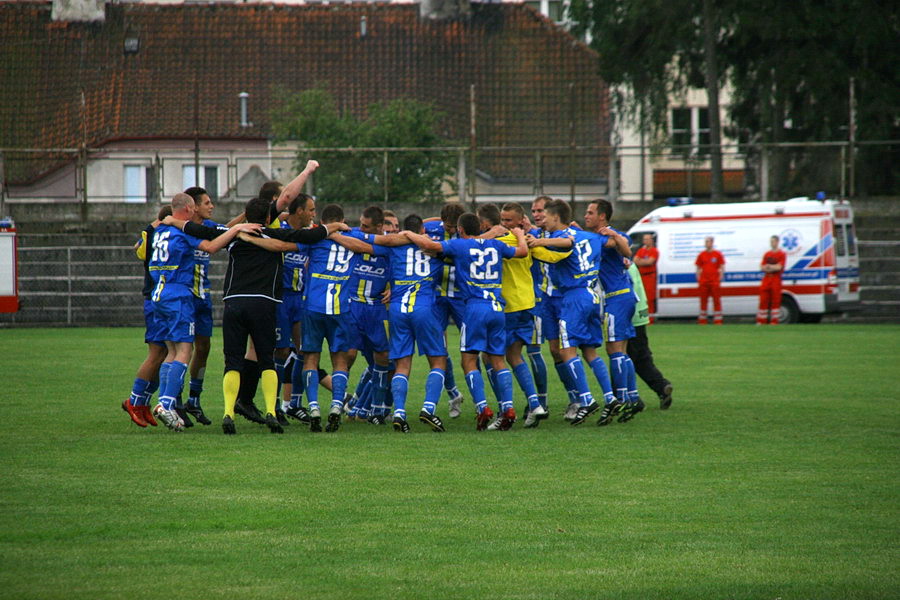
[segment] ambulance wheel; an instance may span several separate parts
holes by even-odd
[[[789,324],[798,323],[800,316],[800,312],[796,302],[792,297],[783,294],[779,315],[779,322],[783,324]]]
[[[801,313],[799,319],[801,323],[817,323],[821,322],[823,316],[822,313]]]

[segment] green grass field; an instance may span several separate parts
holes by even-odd
[[[538,429],[475,433],[472,405],[439,436],[416,422],[411,436],[360,423],[346,423],[337,434],[311,434],[294,424],[280,437],[238,418],[238,436],[221,434],[221,337],[215,337],[203,402],[215,425],[182,433],[135,428],[119,407],[145,354],[138,329],[50,329],[0,330],[2,397],[0,404],[0,597],[5,598],[521,598],[784,598],[883,598],[900,596],[900,444],[899,326],[816,325],[763,328],[741,325],[702,328],[685,324],[661,324],[649,328],[657,363],[677,387],[672,410],[660,412],[655,396],[642,388],[649,409],[627,424],[570,426],[562,421],[563,390],[551,373],[551,418]],[[411,380],[410,413],[420,408],[425,365],[419,362]]]

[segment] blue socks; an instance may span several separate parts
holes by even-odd
[[[334,371],[332,374],[332,400],[331,404],[332,408],[336,406],[343,408],[344,402],[344,397],[346,392],[348,381],[348,373],[345,371]]]
[[[197,408],[200,404],[200,396],[203,390],[204,377],[200,377],[198,378],[190,378],[189,387],[189,397],[188,404]]]
[[[567,368],[563,362],[553,364],[557,372],[557,373],[567,392],[569,403],[575,403],[577,400],[577,394],[574,383]]]
[[[445,380],[445,371],[438,368],[433,368],[430,372],[427,378],[425,386],[425,399],[423,405],[423,410],[433,415],[440,398],[441,391],[444,386]]]
[[[497,395],[498,404],[501,412],[503,412],[513,408],[512,374],[509,369],[505,368],[495,372],[495,380],[496,384],[494,390]]]
[[[308,401],[309,410],[319,410],[318,398],[319,376],[317,369],[303,370],[303,384],[306,390]]]
[[[606,403],[611,402],[614,398],[609,373],[603,359],[598,356],[592,361],[589,364],[603,392],[603,395]]]
[[[380,366],[376,364],[372,370],[373,399],[372,400],[372,414],[376,416],[383,416],[387,414],[388,377],[388,366]]]
[[[150,382],[140,378],[136,378],[134,382],[132,391],[129,398],[129,403],[133,406],[141,406],[147,389],[150,385]]]
[[[303,354],[298,354],[296,359],[293,364],[291,375],[292,390],[291,393],[290,407],[294,409],[299,408],[302,404],[302,397],[305,387],[305,382],[303,366]]]
[[[173,361],[170,363],[163,363],[160,370],[160,392],[159,401],[165,410],[170,410],[174,407],[176,397],[181,393],[187,368],[187,364],[177,361]]]
[[[534,381],[540,404],[542,407],[547,408],[547,396],[548,374],[547,366],[542,351],[541,345],[530,345],[526,348],[534,377]]]
[[[406,414],[405,407],[408,391],[408,377],[402,374],[395,374],[392,380],[391,387],[394,403],[394,417],[406,420]]]
[[[616,398],[623,402],[628,401],[629,377],[629,369],[633,374],[634,368],[631,359],[624,353],[618,352],[610,355],[610,359],[612,382]]]
[[[534,409],[540,406],[539,396],[535,387],[535,383],[529,370],[526,364],[523,362],[513,368],[513,372],[519,385],[526,397],[530,409]]]
[[[472,395],[473,403],[474,403],[479,414],[484,411],[487,405],[485,394],[483,377],[479,369],[468,372],[465,376],[467,385]]]
[[[565,362],[564,366],[568,372],[574,387],[577,393],[577,401],[583,406],[588,406],[593,402],[593,398],[588,386],[587,380],[582,361],[577,355]]]

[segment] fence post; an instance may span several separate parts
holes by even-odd
[[[385,207],[387,207],[389,195],[388,191],[389,189],[389,184],[388,180],[389,174],[389,165],[388,152],[384,150],[383,157],[383,179],[384,181],[383,200]]]
[[[618,200],[620,186],[619,185],[619,180],[618,157],[617,146],[611,146],[609,152],[609,175],[607,195],[610,202],[617,202]]]
[[[760,154],[761,158],[760,163],[760,200],[764,202],[768,201],[769,191],[769,160],[768,149],[765,145],[761,145]]]
[[[543,195],[542,172],[542,152],[536,149],[534,157],[534,175],[533,196],[538,196]]]
[[[464,149],[458,149],[457,183],[459,202],[464,203],[467,201],[467,167],[466,154]]]
[[[66,248],[67,254],[67,286],[68,290],[67,297],[67,324],[72,325],[72,263],[72,247]]]

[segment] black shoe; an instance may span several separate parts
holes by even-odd
[[[335,432],[339,429],[341,424],[342,411],[339,407],[337,410],[332,409],[329,413],[325,429],[326,432]]]
[[[184,429],[189,428],[195,426],[188,416],[188,412],[183,407],[181,408],[175,407],[175,411],[184,423]]]
[[[671,405],[673,400],[672,396],[673,390],[673,386],[671,383],[667,383],[664,388],[662,393],[659,397],[660,399],[660,409],[665,410],[669,409]]]
[[[322,432],[321,417],[317,414],[314,416],[310,415],[309,425],[310,431],[315,433]],[[318,411],[315,412],[318,413]]]
[[[599,426],[605,426],[610,424],[615,416],[620,413],[624,404],[617,399],[615,399],[604,406],[597,424]]]
[[[252,422],[260,424],[266,424],[262,414],[251,400],[248,404],[238,400],[235,405],[234,409],[235,413]]]
[[[301,422],[302,423],[309,424],[310,420],[309,414],[307,412],[302,406],[295,408],[288,408],[284,414]]]
[[[286,417],[284,412],[277,410],[276,413],[276,418],[279,424],[285,427],[291,425]]]
[[[430,426],[433,431],[438,432],[444,432],[445,429],[439,417],[424,410],[422,410],[419,415],[419,420],[424,423]]]
[[[367,420],[369,424],[378,425],[385,425],[389,418],[385,415],[376,415],[372,414],[374,415],[369,416]]]
[[[207,426],[212,424],[211,420],[205,415],[200,405],[190,405],[185,407],[186,412],[194,418],[197,422]]]
[[[228,416],[223,417],[222,425],[223,433],[227,435],[232,435],[236,434],[236,430],[234,422],[232,418]]]
[[[399,417],[394,417],[392,424],[394,430],[400,433],[410,433],[410,428],[408,423],[406,420]]]
[[[265,423],[268,427],[271,433],[282,434],[284,431],[281,425],[278,421],[274,414],[268,413],[265,418]]]
[[[629,421],[635,417],[639,413],[643,411],[645,407],[645,403],[639,398],[635,401],[626,403],[621,412],[621,414],[617,420],[620,423],[624,423]]]
[[[599,409],[599,405],[596,401],[592,401],[589,405],[579,407],[571,421],[571,425],[576,426],[584,422],[588,417]]]

